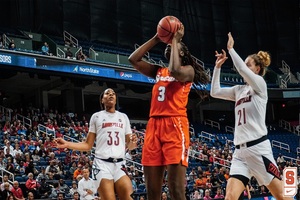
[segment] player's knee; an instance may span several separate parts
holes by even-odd
[[[153,192],[147,190],[147,199],[161,199],[161,192],[159,191],[160,192],[155,192],[151,191]]]
[[[292,200],[292,198],[285,198],[283,197],[283,193],[281,192],[273,194],[272,194],[275,198],[277,200],[290,200],[288,199]]]
[[[169,183],[169,189],[171,197],[171,199],[175,199],[173,200],[180,199],[184,199],[185,195],[185,187],[177,182],[173,183]]]
[[[132,199],[135,199],[135,196],[133,191],[130,195],[131,200]]]
[[[150,186],[146,187],[146,188],[148,199],[160,199],[161,188],[157,189],[159,188],[153,187],[149,187]]]
[[[180,192],[177,190],[171,192],[170,190],[170,195],[172,200],[180,200],[185,199],[185,192]]]

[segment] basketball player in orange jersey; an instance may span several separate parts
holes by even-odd
[[[164,67],[146,62],[142,59],[145,53],[162,41],[158,38],[157,34],[137,49],[130,55],[129,60],[134,67],[141,73],[156,80],[152,90],[152,95],[150,113],[150,118],[147,125],[142,155],[142,163],[144,167],[144,172],[148,199],[155,200],[160,200],[160,198],[165,170],[167,169],[168,185],[172,200],[181,200],[185,199],[185,182],[186,168],[188,164],[189,134],[189,123],[187,118],[186,107],[190,90],[193,83],[197,83],[206,84],[209,80],[202,66],[196,63],[186,46],[181,41],[184,34],[184,27],[181,23],[180,29],[174,35],[171,44],[166,47],[165,52],[165,56],[169,61],[169,67]]]

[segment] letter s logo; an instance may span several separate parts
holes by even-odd
[[[294,175],[295,175],[294,171],[286,171],[285,174],[286,179],[285,180],[285,184],[292,185],[295,183]]]

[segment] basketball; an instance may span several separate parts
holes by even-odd
[[[181,23],[179,19],[173,16],[164,16],[159,22],[157,26],[157,32],[158,36],[162,42],[167,43],[165,44],[170,44],[172,40],[174,34],[179,28]]]

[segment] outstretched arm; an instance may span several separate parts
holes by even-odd
[[[96,136],[96,134],[91,132],[89,132],[87,136],[87,137],[86,141],[81,142],[77,143],[68,141],[66,141],[62,138],[57,138],[53,141],[56,143],[56,147],[59,148],[67,148],[80,151],[90,151],[92,148],[93,147]]]
[[[234,42],[233,38],[231,34],[232,33],[228,33],[228,41],[227,45],[228,51],[233,61],[234,65],[239,73],[244,79],[252,88],[258,95],[266,95],[267,93],[267,88],[266,84],[264,80],[261,76],[254,73],[249,69],[245,63],[241,58],[236,52],[233,48]]]
[[[147,52],[157,44],[161,41],[160,40],[156,33],[156,35],[142,45],[131,54],[128,59],[135,69],[146,76],[153,78],[157,77],[156,76],[156,73],[158,69],[160,66],[152,64],[143,60],[143,57],[145,54]]]
[[[181,24],[179,29],[174,35],[173,40],[172,38],[171,51],[169,65],[168,67],[171,74],[175,79],[181,82],[188,82],[186,81],[192,82],[194,78],[195,72],[194,68],[190,65],[188,65],[182,66],[182,59],[184,55],[184,53],[181,48],[181,43],[180,43],[184,34],[184,28],[183,24]]]
[[[223,49],[222,52],[222,53],[215,52],[215,56],[217,57],[215,64],[215,67],[213,73],[211,85],[211,89],[210,93],[212,97],[217,98],[228,100],[235,101],[235,96],[234,89],[233,87],[227,88],[221,88],[220,83],[220,79],[221,67],[223,64],[228,58],[226,55],[226,53]]]

